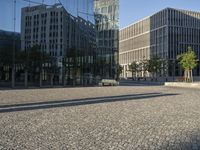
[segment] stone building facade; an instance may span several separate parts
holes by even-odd
[[[120,64],[124,67],[122,77],[130,77],[131,75],[129,71],[128,65],[134,61],[139,62],[143,60],[149,59],[154,56],[157,56],[168,61],[166,68],[167,72],[167,76],[183,76],[183,71],[180,66],[176,60],[177,56],[182,53],[186,51],[188,47],[192,47],[196,54],[199,60],[200,56],[200,13],[191,11],[175,9],[171,8],[166,8],[148,17],[147,17],[120,30],[120,36],[119,49],[120,53],[119,60]],[[200,65],[193,71],[195,76],[200,76]]]

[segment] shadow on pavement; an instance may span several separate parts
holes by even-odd
[[[172,94],[154,93],[145,93],[143,94],[136,94],[128,95],[112,96],[104,97],[86,98],[82,99],[66,100],[51,101],[45,102],[30,103],[20,104],[2,105],[0,107],[0,113],[12,112],[19,111],[26,111],[31,110],[44,109],[62,107],[72,106],[87,105],[94,104],[107,103],[114,102],[127,101],[145,99],[149,99],[159,97],[172,96],[179,95],[177,94]]]

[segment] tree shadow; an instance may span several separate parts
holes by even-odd
[[[158,97],[162,97],[180,95],[178,94],[173,94],[155,93],[145,93],[141,94],[134,94],[126,95],[112,96],[102,97],[88,98],[69,100],[59,100],[44,102],[30,103],[18,104],[4,105],[0,105],[0,113],[14,112],[19,111],[25,111],[34,110],[45,109],[62,107],[77,106],[85,105],[98,104],[116,102],[128,101],[137,100],[147,100],[152,99]]]

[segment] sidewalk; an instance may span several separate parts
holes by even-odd
[[[164,85],[168,87],[175,87],[190,88],[196,88],[200,89],[200,82],[187,83],[185,82],[165,82],[165,84]]]

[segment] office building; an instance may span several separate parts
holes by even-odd
[[[6,82],[11,80],[11,72],[13,60],[13,51],[15,51],[15,53],[19,52],[21,47],[20,46],[20,33],[7,31],[0,30],[0,81],[4,81]],[[16,68],[16,72],[18,69],[19,68]]]
[[[122,77],[130,77],[131,73],[129,71],[128,65],[134,61],[139,62],[157,56],[163,59],[167,60],[166,72],[167,72],[166,76],[183,76],[183,71],[178,63],[176,59],[178,55],[185,52],[189,46],[194,50],[199,60],[200,56],[200,13],[191,11],[175,9],[171,8],[166,8],[152,15],[130,25],[120,30],[120,34],[119,49],[120,53],[119,60],[120,64],[123,66],[123,70]],[[193,71],[195,76],[200,76],[200,65]]]
[[[42,52],[46,52],[51,56],[56,58],[56,65],[60,68],[58,73],[54,78],[61,84],[65,79],[66,84],[72,84],[71,80],[76,79],[76,84],[83,84],[85,76],[89,73],[94,75],[93,63],[96,47],[96,38],[95,25],[88,20],[86,20],[79,16],[74,16],[67,12],[65,8],[60,4],[56,4],[51,6],[42,5],[22,8],[21,23],[21,40],[22,50],[27,51],[31,47],[35,45],[39,45]],[[76,57],[76,64],[73,64],[72,57]],[[74,70],[76,70],[76,75],[73,74]],[[65,61],[65,67],[64,65],[63,61]],[[45,75],[43,80],[46,79]]]
[[[97,78],[117,78],[117,73],[119,42],[119,22],[118,18],[119,0],[113,0],[102,1],[94,0],[79,0],[74,3],[72,3],[68,0],[69,5],[64,5],[63,0],[61,4],[56,4],[51,6],[43,5],[22,8],[21,23],[21,44],[22,50],[26,51],[35,45],[39,45],[41,51],[47,53],[56,58],[56,65],[60,68],[56,75],[54,75],[59,84],[65,82],[68,84],[74,84],[72,80],[76,80],[76,84],[91,84]],[[43,74],[44,81],[48,78]]]

